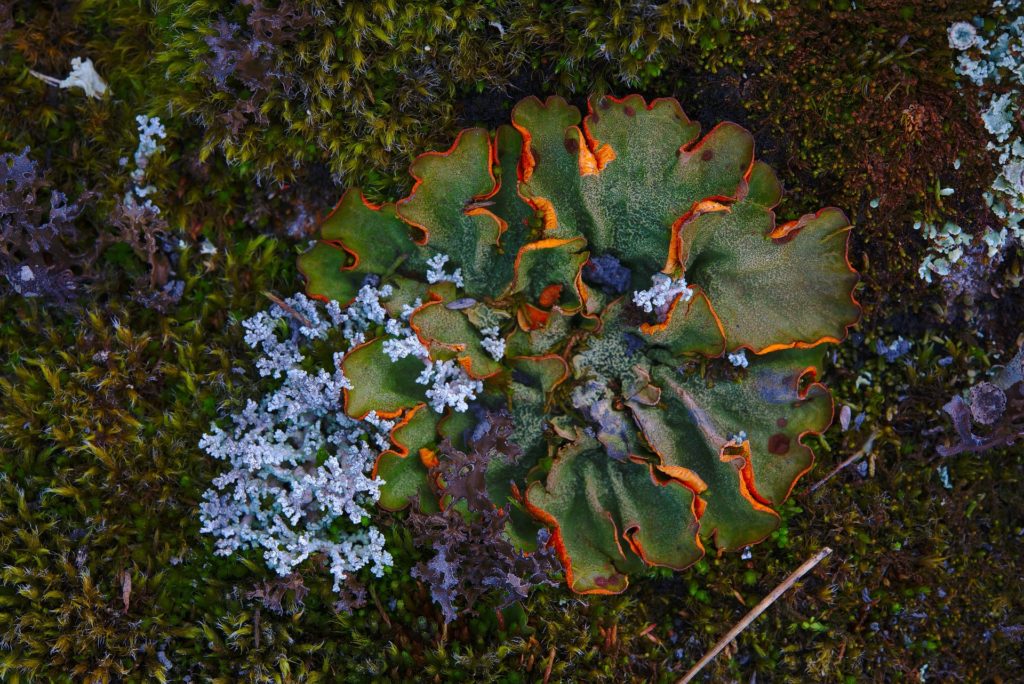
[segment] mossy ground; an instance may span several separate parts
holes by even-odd
[[[305,603],[277,615],[245,595],[269,574],[258,557],[218,558],[199,528],[197,503],[218,468],[196,445],[211,420],[249,396],[239,320],[268,305],[264,291],[287,295],[301,288],[293,263],[306,244],[282,230],[301,207],[327,208],[341,193],[326,171],[339,161],[307,149],[291,185],[257,179],[261,150],[230,166],[198,122],[179,114],[181,93],[166,77],[182,28],[176,3],[84,2],[13,2],[11,28],[0,50],[0,152],[31,148],[53,185],[73,196],[87,188],[101,193],[82,223],[95,236],[109,229],[105,217],[130,180],[117,161],[134,150],[136,113],[161,115],[170,135],[148,174],[175,237],[186,242],[177,267],[185,296],[165,315],[133,301],[135,277],[147,267],[128,252],[109,250],[99,264],[79,265],[92,281],[79,309],[62,311],[12,296],[0,301],[0,679],[7,681],[289,681],[540,681],[663,681],[672,681],[793,568],[826,544],[835,553],[756,622],[704,672],[712,681],[908,681],[1013,681],[1024,666],[1024,520],[1024,455],[1020,449],[941,459],[934,450],[948,428],[940,406],[1021,343],[1020,249],[1011,248],[984,291],[955,295],[916,276],[925,245],[910,228],[916,216],[951,215],[972,226],[984,221],[979,194],[991,182],[992,166],[971,91],[957,92],[944,27],[985,10],[982,0],[882,0],[767,3],[774,20],[727,26],[707,18],[645,58],[646,42],[619,65],[595,54],[587,45],[622,42],[619,27],[553,32],[547,4],[534,8],[536,54],[497,84],[482,86],[454,71],[449,100],[424,104],[392,133],[407,142],[367,156],[348,172],[382,197],[409,187],[402,169],[416,148],[445,148],[459,126],[503,122],[520,96],[555,92],[577,99],[592,89],[674,96],[705,129],[726,118],[747,126],[790,192],[779,213],[788,219],[827,203],[848,209],[855,222],[852,262],[863,274],[864,317],[852,338],[839,347],[826,378],[838,402],[867,417],[845,433],[837,424],[818,441],[818,464],[785,507],[784,525],[746,561],[737,555],[706,559],[684,573],[652,572],[621,596],[581,598],[550,588],[499,616],[488,608],[445,629],[426,592],[407,572],[421,556],[399,525],[384,524],[396,562],[365,609],[338,615],[326,574],[309,567]],[[101,102],[41,85],[26,70],[64,76],[71,56],[92,56],[113,94]],[[851,466],[812,495],[806,487],[863,445],[871,433],[879,434],[863,475]],[[912,340],[912,353],[890,364],[875,352],[875,341]],[[957,188],[957,204],[942,205],[935,183]],[[213,17],[220,5],[206,1],[201,9]],[[200,235],[218,250],[202,254]]]

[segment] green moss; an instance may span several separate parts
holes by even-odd
[[[474,112],[458,109],[459,101],[474,94],[503,95],[526,79],[546,92],[586,93],[620,86],[640,87],[663,72],[677,45],[707,43],[708,50],[731,35],[725,27],[744,26],[767,15],[767,9],[750,0],[732,0],[713,9],[706,3],[656,3],[644,10],[629,3],[580,2],[569,8],[554,2],[496,0],[397,4],[377,1],[348,2],[344,6],[316,0],[291,23],[297,28],[273,30],[259,61],[267,75],[244,82],[231,75],[225,82],[215,78],[208,65],[222,18],[236,25],[235,41],[245,43],[251,34],[246,23],[260,11],[235,2],[168,3],[163,12],[169,17],[155,57],[175,87],[165,93],[168,106],[206,126],[202,156],[222,150],[230,162],[239,163],[271,178],[294,178],[296,166],[321,162],[347,181],[363,186],[373,197],[392,188],[374,170],[400,175],[414,154],[444,144]],[[302,7],[286,0],[276,4],[279,11]],[[239,109],[242,101],[252,101],[260,113]]]

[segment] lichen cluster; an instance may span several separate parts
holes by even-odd
[[[988,248],[988,257],[997,256],[1007,243],[1020,242],[1024,236],[1024,229],[1020,225],[1024,217],[1024,138],[1016,122],[1021,106],[1019,91],[1024,85],[1024,14],[1019,0],[996,0],[992,5],[988,24],[981,16],[949,26],[949,46],[958,51],[956,71],[981,90],[981,117],[991,138],[988,147],[997,155],[998,172],[990,190],[985,193],[985,199],[998,221],[997,225],[989,227],[982,237]],[[955,263],[959,258],[948,258],[944,265],[926,261],[922,266],[922,272],[929,270],[948,276],[950,263]]]
[[[429,470],[441,438],[462,442],[482,409],[509,410],[521,456],[499,456],[487,466],[486,486],[495,505],[512,505],[507,534],[519,544],[532,549],[539,522],[549,527],[573,590],[614,593],[627,587],[627,574],[649,564],[682,569],[698,560],[709,543],[720,552],[760,542],[779,522],[775,511],[813,460],[802,438],[827,428],[833,412],[828,392],[818,383],[821,344],[841,340],[859,315],[851,293],[857,277],[846,260],[848,222],[832,208],[777,226],[772,211],[782,194],[772,170],[754,159],[752,138],[738,126],[721,123],[703,138],[675,101],[594,97],[585,119],[561,98],[523,100],[513,111],[511,127],[465,130],[448,152],[423,154],[410,169],[416,182],[410,195],[394,204],[371,206],[351,191],[325,222],[320,242],[298,261],[312,295],[359,309],[367,281],[388,289],[377,324],[338,361],[346,377],[344,411],[355,420],[371,414],[396,420],[390,448],[380,455],[375,466],[387,508],[405,507],[413,496],[428,497]],[[727,357],[730,363],[698,373],[687,362]]]

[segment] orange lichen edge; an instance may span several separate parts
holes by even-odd
[[[519,125],[516,121],[516,110],[527,102],[534,101],[543,109],[551,107],[553,102],[559,101],[576,111],[578,118],[580,114],[578,108],[573,105],[569,105],[565,99],[556,95],[550,95],[543,102],[537,96],[529,96],[518,102],[513,108],[511,118],[512,126],[519,131],[523,138],[522,152],[517,172],[518,180],[525,182],[529,180],[536,165],[536,161],[531,148],[532,137],[529,130]]]
[[[544,327],[549,319],[551,313],[526,302],[521,308],[517,310],[517,321],[520,327],[526,331],[532,331]]]
[[[418,455],[422,464],[429,469],[438,467],[440,463],[436,451],[425,447],[418,449]]]
[[[498,236],[494,243],[496,246],[501,244],[501,236],[508,230],[508,225],[506,221],[492,212],[488,209],[484,207],[475,207],[464,210],[465,215],[470,216],[486,216],[492,218],[498,225]]]
[[[358,254],[348,248],[339,240],[321,240],[317,242],[345,252],[353,258],[353,263],[349,266],[344,266],[338,269],[341,272],[355,269],[358,264],[359,258]],[[297,269],[306,283],[306,293],[309,298],[326,303],[328,303],[332,300],[324,294],[311,292],[309,290],[310,277],[303,267],[301,259],[297,260]],[[355,295],[346,302],[339,301],[339,305],[342,309],[347,307],[354,301]]]
[[[750,133],[747,129],[740,125],[730,121],[721,121],[711,128],[705,135],[696,137],[687,143],[683,144],[679,149],[680,155],[692,156],[698,152],[712,135],[719,129],[728,126],[732,126],[740,129],[750,135]],[[756,162],[756,156],[752,151],[750,164],[742,175],[742,179],[748,181],[751,176],[753,168]],[[741,187],[737,185],[737,190]]]
[[[463,135],[471,131],[483,131],[487,134],[488,150],[487,171],[492,183],[491,190],[471,198],[473,202],[483,201],[495,195],[500,190],[500,185],[494,175],[492,160],[496,158],[495,143],[491,132],[478,127],[464,129],[459,132],[451,146],[446,151],[428,151],[416,156],[410,166],[410,175],[414,178],[414,183],[408,195],[396,202],[396,215],[402,220],[422,232],[422,238],[413,240],[416,244],[425,245],[429,242],[430,233],[427,227],[410,219],[402,214],[401,208],[415,197],[417,191],[425,180],[416,174],[412,169],[421,158],[430,157],[448,157],[456,150],[462,139]],[[468,215],[481,215],[485,214],[497,221],[499,229],[499,237],[507,225],[503,228],[503,221],[486,209],[481,207],[463,211]]]
[[[497,131],[490,132],[489,143],[489,166],[491,178],[495,181],[490,193],[485,196],[477,198],[476,201],[486,201],[497,195],[501,188],[504,178],[494,176],[494,170],[500,167],[500,161],[498,153],[497,138]],[[508,229],[508,223],[502,218],[491,212],[484,207],[473,207],[466,209],[466,214],[471,216],[476,215],[482,210],[494,218],[498,223],[499,229],[496,244],[500,246],[501,238]]]
[[[572,561],[566,549],[560,526],[555,518],[548,512],[530,503],[528,496],[523,496],[523,502],[527,512],[539,520],[551,530],[551,536],[548,543],[554,548],[565,571],[567,584],[576,593],[587,595],[613,595],[623,592],[629,585],[629,575],[618,573],[623,577],[624,585],[620,591],[614,591],[598,586],[590,589],[580,590],[575,587],[576,581],[572,568]],[[617,527],[613,524],[616,544],[618,544],[618,536]],[[531,486],[543,486],[538,482],[533,482]]]
[[[847,267],[858,279],[851,288],[850,295],[851,302],[857,310],[857,317],[845,325],[842,337],[826,335],[812,341],[796,341],[789,343],[776,343],[758,349],[748,344],[740,344],[733,351],[744,349],[756,355],[762,355],[777,351],[789,349],[808,349],[823,344],[839,344],[845,339],[851,328],[858,324],[863,313],[863,308],[855,296],[856,287],[860,279],[860,275],[849,260],[849,244],[852,227],[847,220],[848,226],[840,230],[846,231],[846,241],[844,245],[844,260]],[[795,221],[788,222],[771,230],[766,236],[775,240],[789,240],[794,238],[803,227],[826,211],[833,210],[846,214],[836,207],[825,207],[812,214],[808,214]],[[730,198],[719,197],[695,203],[694,208],[674,223],[672,229],[677,230],[670,245],[669,262],[675,257],[678,266],[683,267],[684,255],[681,254],[681,232],[686,223],[700,215],[693,215],[697,205],[706,203],[717,204],[719,200],[730,201]],[[641,329],[648,334],[657,332],[667,326],[676,306],[674,301],[664,323],[654,325],[642,324]],[[724,337],[724,328],[710,299],[704,295],[710,309]],[[753,163],[743,178],[748,179],[753,168]],[[729,211],[729,207],[721,204],[723,210]],[[768,209],[774,220],[774,210]],[[665,273],[671,272],[667,264]],[[724,350],[716,356],[724,355]]]
[[[343,193],[341,197],[334,206],[319,222],[317,230],[321,230],[323,224],[330,220],[339,209],[351,192],[358,192],[361,201],[365,207],[373,211],[379,211],[385,204],[375,204],[367,200],[359,188],[348,188]]]
[[[693,494],[693,511],[698,523],[706,509],[707,503],[699,495],[708,489],[708,485],[693,470],[681,466],[661,465],[655,465],[654,469],[690,490]]]
[[[686,225],[706,213],[731,210],[729,205],[743,200],[749,191],[749,182],[757,161],[756,155],[752,154],[749,166],[745,170],[737,187],[735,196],[713,195],[694,202],[690,209],[672,223],[669,252],[663,272],[669,275],[677,269],[684,269],[686,257],[682,252],[682,232]],[[688,156],[696,154],[716,130],[725,125],[737,125],[730,122],[719,122],[703,136],[698,135],[680,147],[679,152]],[[664,100],[673,102],[679,109],[685,119],[690,121],[673,98],[660,98],[653,101],[647,108],[651,110],[657,102]]]
[[[733,464],[737,461],[741,462],[738,472],[740,477],[740,488],[743,495],[752,505],[756,509],[776,515],[778,514],[771,508],[771,502],[760,494],[756,487],[752,461],[752,456],[749,441],[745,440],[739,445],[728,444],[722,447],[719,452],[719,461]]]
[[[646,557],[639,542],[631,539],[628,540],[635,553],[648,565],[661,565],[680,571],[688,568],[705,556],[706,550],[700,537],[700,521],[708,505],[699,495],[709,487],[694,471],[684,467],[659,465],[651,467],[652,481],[661,486],[667,486],[652,475],[656,470],[690,491],[692,495],[691,504],[691,512],[697,525],[695,533],[695,542],[701,553],[694,561],[679,567],[653,563]]]
[[[614,150],[608,143],[594,149],[597,143],[584,136],[586,144],[579,146],[579,150],[578,163],[581,176],[598,175],[608,163],[614,160],[617,156]]]
[[[607,143],[602,143],[592,134],[589,123],[598,121],[600,117],[599,113],[594,110],[594,97],[587,100],[588,114],[582,119],[582,137],[586,144],[580,146],[579,165],[581,176],[596,175],[610,162],[616,158],[615,150]],[[651,112],[659,103],[666,102],[674,107],[682,120],[688,123],[693,123],[685,113],[678,101],[674,98],[655,98],[649,104],[641,94],[630,94],[620,98],[608,95],[600,97],[601,103],[610,103],[623,104],[630,108],[629,100],[638,100],[640,106]]]
[[[603,95],[598,98],[603,102],[608,102],[630,106],[627,102],[628,100],[637,99],[640,103],[647,111],[651,111],[660,103],[665,102],[674,106],[674,107],[686,122],[692,123],[680,104],[676,98],[670,97],[660,97],[652,99],[648,104],[643,95],[636,93],[631,93],[620,98],[610,95]],[[595,98],[592,97],[588,99],[588,116],[592,115],[596,113],[593,108],[593,102]]]
[[[614,529],[613,538],[621,556],[625,557],[619,537],[625,540],[630,550],[649,566],[666,567],[676,571],[682,571],[696,563],[706,554],[706,550],[700,538],[700,520],[707,503],[698,497],[698,493],[707,489],[707,485],[692,471],[686,468],[669,466],[655,466],[658,470],[668,476],[670,480],[692,491],[691,512],[697,525],[694,540],[701,554],[692,561],[679,566],[653,562],[647,556],[642,545],[636,537],[639,526],[635,525],[625,529],[619,534],[618,527],[609,511],[603,511]],[[615,591],[599,587],[583,590],[576,589],[572,568],[572,560],[565,547],[560,526],[555,518],[546,511],[530,503],[528,497],[524,496],[522,501],[528,512],[551,529],[551,538],[549,543],[553,545],[565,570],[567,583],[574,592],[581,594],[613,595],[621,593],[629,587],[629,576],[623,573],[618,573],[623,579],[624,584],[621,590]],[[668,482],[660,482],[654,475],[653,469],[649,469],[652,481],[656,486],[667,486]]]
[[[601,144],[591,135],[586,125],[586,119],[584,119],[583,128],[575,127],[583,142],[578,148],[578,165],[580,176],[597,175],[612,161],[617,158],[617,154],[610,144]]]
[[[700,526],[697,510],[698,500],[701,506],[701,513],[706,505],[695,493],[691,501],[691,512],[694,516],[697,525],[694,540],[701,554],[692,561],[676,566],[666,563],[658,563],[650,560],[647,556],[640,541],[635,536],[640,529],[640,525],[634,525],[624,530],[622,535],[633,552],[648,566],[666,567],[675,571],[682,571],[692,566],[706,555],[706,550],[700,538],[699,530]],[[659,482],[651,477],[657,486],[667,486],[669,482]],[[674,478],[669,479],[689,489],[685,484]]]
[[[743,446],[744,451],[740,454],[724,454],[728,446],[723,446],[719,451],[720,460],[727,463],[742,457],[746,463],[737,471],[737,478],[741,495],[753,508],[780,518],[779,514],[774,509],[762,503],[762,499],[753,486],[754,476],[749,448],[749,442],[744,441]],[[655,467],[660,469],[664,467],[664,455],[658,451],[641,426],[640,433],[646,445],[661,460],[662,464]],[[712,536],[715,540],[719,555],[725,551],[717,543],[717,529],[712,531]],[[701,517],[706,509],[706,502],[702,502],[701,511]],[[749,545],[758,544],[769,536],[765,536]],[[695,495],[695,500],[699,496],[697,492],[692,489]],[[684,481],[678,480],[682,485],[687,486]]]
[[[540,213],[542,229],[545,233],[554,230],[558,225],[557,213],[551,201],[543,197],[534,197],[526,198],[520,195],[534,210]]]
[[[403,417],[393,427],[389,432],[389,438],[394,446],[394,452],[399,456],[405,458],[409,453],[409,447],[396,439],[396,435],[397,431],[408,424],[416,413],[422,409],[426,408],[426,403],[421,403],[407,410]]]
[[[561,97],[552,94],[543,102],[535,96],[526,97],[514,106],[511,119],[512,126],[521,134],[523,140],[520,158],[517,170],[517,179],[519,183],[517,191],[519,197],[541,215],[543,231],[547,232],[555,229],[558,225],[557,213],[550,199],[539,196],[527,196],[522,193],[522,186],[529,181],[537,164],[532,147],[532,134],[527,128],[516,122],[515,111],[519,106],[528,101],[536,101],[541,108],[546,109],[551,106],[553,101],[557,100],[576,110],[579,117],[579,109],[569,104]],[[580,144],[578,151],[578,165],[583,169],[584,144]],[[594,165],[599,163],[598,159],[588,150]],[[572,126],[579,134],[580,139],[584,140],[578,126]],[[610,152],[603,152],[605,158]],[[614,158],[614,152],[610,151],[612,158]]]
[[[323,225],[334,216],[351,193],[358,192],[360,200],[366,208],[372,211],[378,211],[385,205],[370,203],[358,188],[348,188],[343,193],[341,197],[327,214],[318,221],[316,232],[322,233]],[[329,239],[319,238],[318,242],[345,251],[352,259],[352,264],[342,267],[338,270],[345,271],[354,270],[358,267],[360,260],[360,255],[348,247],[339,239]],[[331,301],[327,296],[320,294],[307,292],[308,296],[313,299],[324,302]],[[304,279],[309,283],[309,276],[303,269],[300,262],[297,267]],[[355,297],[346,302],[339,302],[340,307],[344,308],[351,304]]]

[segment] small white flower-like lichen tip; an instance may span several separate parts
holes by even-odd
[[[739,351],[728,354],[728,359],[733,366],[747,368],[749,364],[744,348],[739,350]]]
[[[648,313],[666,309],[677,296],[681,296],[683,302],[688,301],[693,295],[693,290],[688,287],[685,277],[674,279],[663,273],[657,273],[652,276],[652,287],[646,290],[635,291],[632,298],[635,305]]]
[[[439,253],[427,260],[428,269],[426,276],[428,282],[432,284],[440,282],[451,282],[460,288],[464,286],[464,280],[462,274],[461,268],[456,268],[454,272],[450,274],[446,273],[444,268],[450,259],[447,254]]]
[[[496,361],[500,361],[504,356],[506,348],[506,343],[504,339],[500,338],[500,329],[496,326],[489,326],[491,327],[482,328],[480,332],[485,336],[481,341],[481,345],[488,354]]]

